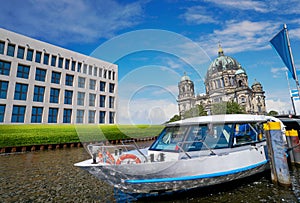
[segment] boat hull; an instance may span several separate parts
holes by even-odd
[[[210,155],[193,158],[174,161],[156,162],[137,164],[111,165],[107,164],[97,164],[93,165],[91,160],[79,163],[77,165],[100,179],[105,181],[124,192],[129,193],[146,193],[171,192],[209,186],[220,184],[247,177],[260,173],[268,169],[268,163],[266,157],[264,146],[254,146],[245,148],[241,150],[237,150],[229,152],[227,151],[214,155]]]

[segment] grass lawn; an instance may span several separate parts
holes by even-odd
[[[150,137],[157,136],[164,126],[158,125],[151,125],[153,126],[145,125],[76,125],[48,125],[40,124],[38,125],[0,125],[0,147],[15,146],[23,146],[45,144],[57,144],[61,143],[82,142],[100,141],[111,140],[115,140],[133,138],[137,138]]]

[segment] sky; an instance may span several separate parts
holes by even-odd
[[[118,123],[137,124],[143,123],[152,124],[163,123],[171,118],[174,114],[178,114],[177,98],[178,94],[178,83],[185,72],[194,81],[196,94],[205,93],[204,78],[210,63],[217,57],[218,45],[221,44],[225,54],[236,59],[246,71],[250,87],[256,80],[261,83],[265,92],[267,111],[274,110],[280,113],[289,113],[292,109],[288,83],[293,90],[296,82],[290,78],[286,79],[286,67],[268,41],[282,29],[284,23],[288,25],[288,30],[296,68],[300,68],[300,0],[294,0],[223,0],[189,0],[185,1],[169,0],[122,1],[118,0],[63,0],[59,1],[45,0],[1,0],[0,27],[52,44],[118,64],[119,68],[118,80],[119,84],[118,95]]]

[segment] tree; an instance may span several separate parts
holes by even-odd
[[[180,120],[181,120],[181,116],[176,114],[177,115],[175,115],[168,121],[167,122],[167,123],[174,122]]]
[[[238,102],[229,101],[227,102],[222,102],[213,104],[212,107],[211,112],[212,110],[212,114],[216,115],[217,114],[244,114],[245,112],[244,108],[237,103]]]
[[[197,104],[196,106],[185,112],[183,116],[184,118],[188,118],[200,116],[206,116],[207,114],[207,113],[202,105]]]
[[[269,111],[267,115],[270,116],[277,116],[278,114],[278,112],[273,110]]]

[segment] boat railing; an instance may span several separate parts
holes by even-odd
[[[140,155],[145,159],[146,163],[148,160],[147,156],[142,152],[134,141],[134,139],[131,144],[128,144],[129,141],[123,142],[125,141],[121,141],[121,144],[117,145],[105,145],[104,143],[92,144],[88,145],[88,150],[93,160],[93,163],[97,163],[96,162],[97,155],[100,159],[101,156],[106,156],[113,161],[110,161],[113,163],[120,157],[125,153],[129,151],[136,151],[138,155]]]

